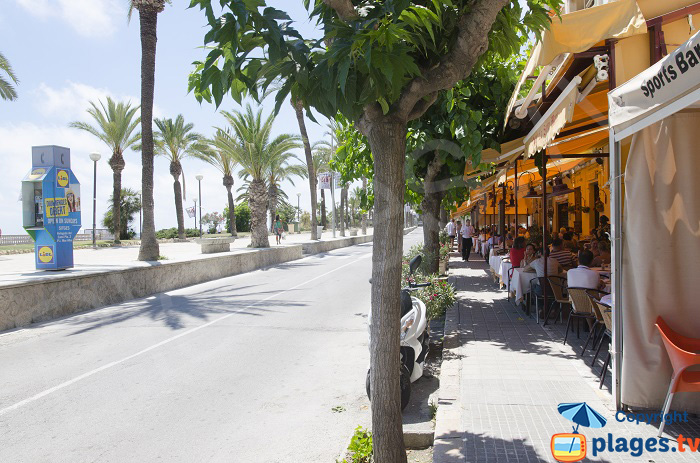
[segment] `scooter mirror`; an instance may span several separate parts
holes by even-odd
[[[410,273],[413,274],[421,264],[422,262],[422,257],[421,255],[417,255],[409,262]]]

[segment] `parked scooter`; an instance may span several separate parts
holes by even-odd
[[[418,284],[409,282],[409,286],[401,289],[401,307],[400,358],[401,362],[400,373],[401,405],[402,410],[409,404],[411,389],[411,383],[422,377],[424,364],[429,348],[429,333],[427,329],[427,312],[425,304],[417,298],[411,296],[411,292],[431,285],[431,283]],[[409,262],[410,274],[412,276],[422,262],[422,258],[419,254]],[[366,380],[366,388],[367,394],[371,401],[370,372],[368,368]],[[371,307],[368,319],[370,335],[371,337]]]

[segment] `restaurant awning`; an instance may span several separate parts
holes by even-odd
[[[549,65],[562,54],[583,52],[595,45],[608,39],[620,39],[647,33],[646,22],[641,10],[635,0],[620,0],[615,2],[605,4],[585,9],[564,15],[560,18],[553,18],[550,28],[543,34],[543,38],[533,49],[529,59],[512,95],[507,108],[504,126],[506,126],[510,115],[520,94],[520,90],[526,79],[534,74],[536,68]]]
[[[501,144],[501,148],[500,152],[493,149],[487,149],[482,151],[481,158],[481,162],[492,162],[496,163],[509,160],[514,157],[516,157],[524,151],[523,137],[510,141]]]
[[[574,111],[579,95],[578,86],[581,82],[581,77],[576,76],[569,84],[552,106],[546,112],[524,139],[526,158],[543,149],[552,141],[563,127],[572,120]]]
[[[609,93],[609,125],[615,136],[615,141],[621,140],[682,109],[696,104],[700,98],[700,31],[672,53],[643,72]]]

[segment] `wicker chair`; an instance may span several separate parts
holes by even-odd
[[[592,348],[596,348],[595,347],[605,334],[605,327],[601,311],[598,304],[601,297],[610,293],[600,290],[587,290],[586,292],[592,306],[596,320],[593,325],[581,352],[581,356],[583,357],[586,349],[590,341],[593,340]],[[593,366],[595,359],[595,357],[590,365]]]
[[[608,338],[608,347],[612,338],[612,309],[608,307],[604,304],[596,300],[596,304],[602,315],[605,327],[604,336]],[[608,348],[608,354],[601,370],[599,388],[602,389],[604,381],[611,358],[610,350]],[[594,361],[598,354],[603,343],[601,342],[596,353],[596,357],[594,357]]]
[[[559,317],[561,322],[563,315],[563,305],[570,305],[567,292],[567,282],[565,278],[557,276],[549,276],[548,278],[554,301],[545,314],[544,325],[546,325],[549,320],[550,312],[556,302],[559,306]],[[555,323],[557,317],[554,317]]]
[[[593,306],[587,293],[590,289],[589,288],[573,287],[568,287],[568,295],[572,306],[567,324],[566,333],[564,340],[565,345],[568,337],[570,326],[573,331],[572,320],[577,319],[577,339],[580,334],[580,320],[590,321],[592,323],[596,321]]]

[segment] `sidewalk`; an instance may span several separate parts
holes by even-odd
[[[613,435],[613,440],[656,437],[658,426],[616,421],[614,405],[610,391],[610,371],[602,390],[598,389],[598,375],[608,351],[601,352],[595,368],[589,366],[592,355],[590,347],[583,360],[579,355],[587,334],[582,331],[580,340],[571,332],[566,345],[562,344],[565,325],[558,323],[544,328],[507,300],[505,290],[499,290],[487,271],[488,265],[481,256],[472,253],[472,261],[465,263],[454,254],[450,263],[450,280],[456,285],[458,302],[448,313],[446,322],[444,359],[440,381],[441,385],[435,433],[434,462],[553,462],[550,444],[552,434],[573,432],[571,423],[557,412],[557,404],[569,402],[585,402],[609,420],[603,429],[579,428],[586,437],[588,446],[586,461],[625,462],[700,462],[699,453],[678,452],[674,441],[668,453],[644,451],[635,458],[628,453],[603,451],[593,458],[593,439]],[[700,421],[697,417],[682,425],[667,425],[663,436],[675,438],[680,434],[689,437],[700,437]]]
[[[67,272],[46,272],[35,268],[34,253],[6,255],[0,256],[0,286],[32,281],[66,277],[150,266],[147,262],[138,261],[139,246],[125,246],[121,247],[110,247],[79,249],[74,251],[74,267]],[[160,255],[166,257],[168,262],[176,262],[203,259],[241,252],[248,249],[250,242],[250,236],[235,239],[231,246],[231,253],[202,254],[200,245],[193,241],[178,243],[163,243],[159,245]],[[281,246],[311,242],[310,232],[298,234],[286,234]],[[324,230],[321,237],[321,241],[328,241],[333,240],[331,230]],[[269,239],[270,247],[275,247],[275,237],[270,234]],[[368,227],[367,234],[373,234],[373,229]],[[336,239],[340,239],[340,234],[337,230]]]

